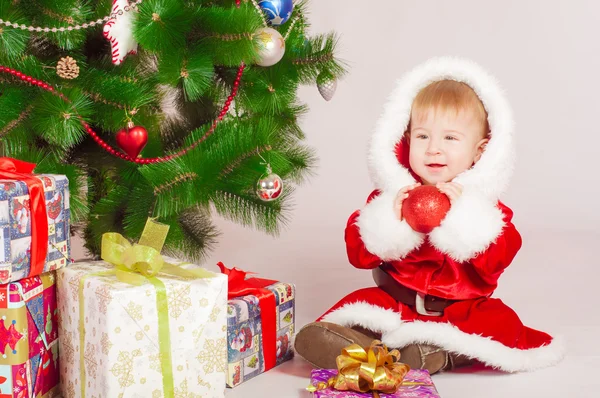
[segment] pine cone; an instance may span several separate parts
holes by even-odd
[[[69,80],[77,78],[79,75],[80,69],[77,64],[76,60],[69,56],[60,59],[57,64],[57,68],[56,68],[58,76],[64,79],[69,79]]]

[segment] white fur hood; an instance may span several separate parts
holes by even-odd
[[[475,166],[453,179],[466,187],[474,188],[489,198],[497,198],[506,188],[509,182],[515,161],[512,111],[496,79],[472,61],[448,57],[432,58],[423,64],[418,66],[398,80],[396,85],[387,102],[372,138],[369,155],[369,165],[372,178],[377,188],[384,191],[397,191],[404,186],[414,183],[414,179],[406,168],[398,160],[396,146],[400,141],[408,125],[413,101],[420,90],[435,81],[450,79],[468,84],[478,95],[488,113],[488,119],[491,131],[491,138],[481,159]]]

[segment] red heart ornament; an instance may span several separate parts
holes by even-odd
[[[137,158],[140,153],[146,145],[148,138],[148,134],[146,129],[140,126],[134,126],[131,124],[126,128],[122,129],[117,132],[116,139],[118,145],[129,157],[133,159]]]

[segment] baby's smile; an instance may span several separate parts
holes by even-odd
[[[425,166],[431,171],[438,171],[442,169],[447,166],[445,164],[435,163],[430,163]]]

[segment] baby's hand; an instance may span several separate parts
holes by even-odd
[[[463,189],[462,185],[454,182],[449,182],[447,183],[437,183],[436,186],[438,189],[448,197],[452,205],[453,205],[458,198],[462,195],[462,191]]]
[[[416,183],[411,185],[406,186],[399,190],[395,199],[394,204],[394,208],[395,212],[397,215],[399,220],[403,220],[402,213],[402,206],[403,202],[408,196],[408,192],[409,192],[422,184]]]

